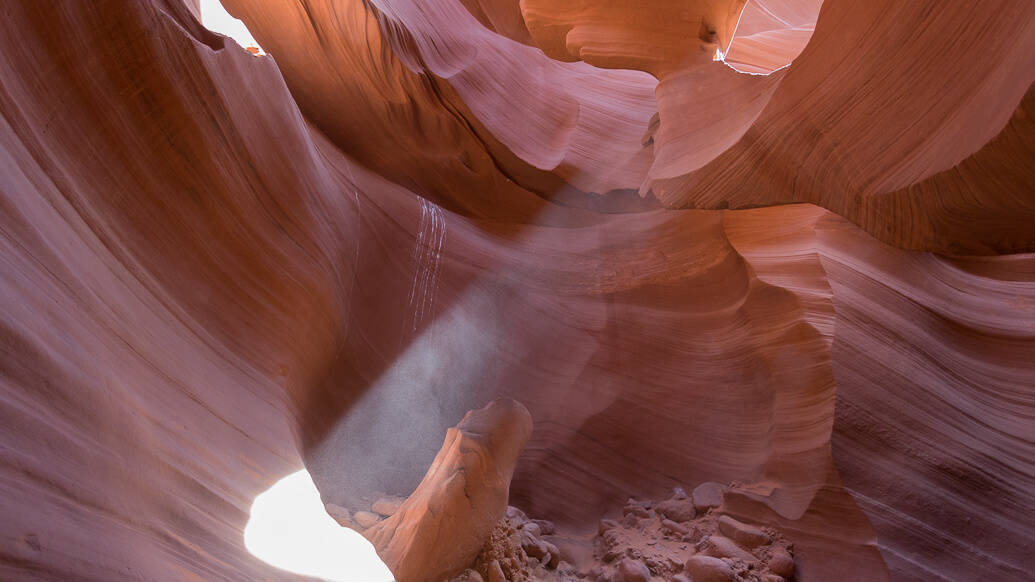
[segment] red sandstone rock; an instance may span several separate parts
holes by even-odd
[[[728,516],[720,516],[717,521],[719,529],[723,534],[734,541],[742,547],[750,549],[769,542],[771,538],[759,528],[745,524]]]
[[[626,558],[621,561],[618,566],[618,572],[622,575],[625,582],[650,582],[651,578],[650,572],[642,562]]]
[[[527,410],[515,401],[497,400],[480,409],[469,412],[455,428],[449,429],[442,447],[421,483],[394,514],[364,532],[399,582],[435,582],[457,575],[472,563],[494,525],[505,515],[513,467],[531,432],[531,419]]]
[[[694,582],[731,582],[734,578],[734,574],[732,569],[727,562],[714,557],[704,556],[693,556],[687,560],[685,567],[687,571],[693,578]]]
[[[1,579],[291,579],[248,554],[240,541],[251,500],[280,478],[306,464],[327,502],[344,507],[376,491],[406,496],[420,483],[445,430],[463,411],[502,395],[525,402],[538,425],[515,470],[511,501],[567,530],[588,530],[632,494],[641,498],[706,481],[739,481],[722,510],[739,519],[785,529],[803,554],[798,580],[921,578],[1024,580],[1030,575],[1031,378],[1035,375],[1035,271],[1033,251],[1033,2],[1013,0],[985,4],[903,0],[752,1],[741,16],[712,15],[714,44],[704,14],[732,3],[637,7],[541,2],[438,1],[310,2],[225,0],[272,56],[256,58],[198,24],[196,5],[171,0],[7,3],[0,19],[0,305],[0,451]],[[733,64],[768,70],[793,58],[790,66],[768,77],[745,76],[705,57],[716,43]]]

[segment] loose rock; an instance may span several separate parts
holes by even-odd
[[[372,511],[386,517],[394,515],[405,501],[405,499],[400,497],[386,497],[376,500],[372,506]]]
[[[697,486],[692,493],[693,502],[698,511],[703,512],[721,505],[723,495],[727,488],[722,484],[714,482],[704,482]]]
[[[507,582],[502,569],[498,561],[494,560],[489,564],[488,573],[488,582]]]
[[[542,541],[541,544],[545,548],[549,555],[549,559],[546,562],[547,566],[551,568],[557,568],[560,562],[560,552],[557,546],[550,542],[546,541]]]
[[[749,563],[756,563],[757,559],[754,555],[741,548],[734,542],[728,538],[718,535],[713,535],[707,541],[708,546],[705,552],[707,555],[719,558],[728,558],[739,559]]]
[[[354,521],[362,528],[368,528],[379,522],[381,518],[378,514],[366,511],[357,511],[353,517]]]
[[[674,533],[681,535],[685,535],[689,533],[689,529],[687,527],[673,521],[669,519],[664,519],[661,523],[664,528]]]
[[[539,559],[541,559],[549,553],[545,545],[536,537],[528,531],[524,529],[520,531],[520,540],[521,546],[527,555]]]
[[[340,525],[347,527],[353,527],[354,525],[350,511],[346,508],[336,504],[330,503],[325,504],[325,511]]]
[[[633,515],[637,517],[644,518],[650,517],[650,512],[639,504],[631,504],[623,507],[623,513],[628,516],[629,515]]]
[[[527,521],[528,521],[527,515],[521,510],[513,506],[508,506],[506,510],[505,517],[512,521],[518,522],[518,525]]]
[[[483,578],[477,571],[472,569],[468,569],[459,576],[454,582],[484,582]]]
[[[754,548],[758,546],[770,543],[771,538],[759,528],[743,523],[728,516],[721,516],[718,520],[718,526],[720,531],[739,545],[746,548]]]
[[[521,529],[529,532],[534,536],[538,537],[543,534],[539,525],[533,521],[529,521],[522,525]]]
[[[627,558],[619,563],[618,569],[626,582],[650,582],[650,570],[641,562]]]
[[[552,521],[539,519],[532,519],[530,521],[538,525],[540,529],[542,535],[551,535],[556,533],[555,525]]]
[[[692,520],[696,515],[697,512],[692,501],[684,498],[685,499],[671,499],[663,501],[655,507],[656,512],[675,522],[684,522]]]
[[[792,556],[783,547],[777,547],[771,554],[768,561],[768,566],[772,572],[785,578],[789,578],[794,574],[795,566]]]
[[[686,571],[693,577],[693,582],[731,582],[734,578],[734,573],[730,565],[726,562],[720,559],[713,557],[700,555],[691,557],[686,561],[685,566]]]

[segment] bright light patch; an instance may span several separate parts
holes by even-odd
[[[202,24],[211,31],[228,36],[237,42],[243,48],[254,55],[262,55],[266,54],[253,37],[243,22],[231,16],[224,8],[219,0],[200,0]]]
[[[326,513],[318,491],[308,472],[303,469],[282,479],[254,500],[244,534],[245,546],[254,556],[280,569],[333,582],[392,582],[395,578],[377,555],[372,545],[357,532],[339,525]]]

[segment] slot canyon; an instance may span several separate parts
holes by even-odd
[[[1035,5],[1031,0],[213,0],[0,0],[0,581],[729,582],[1031,581],[1035,571]],[[225,9],[254,40],[239,42],[209,27],[208,11]]]

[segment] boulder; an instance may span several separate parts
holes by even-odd
[[[532,519],[531,522],[536,524],[539,528],[542,535],[551,535],[556,533],[556,529],[555,525],[552,521],[539,519]]]
[[[785,578],[789,578],[794,574],[795,568],[795,564],[793,558],[787,550],[782,547],[777,547],[770,555],[767,564],[771,571]]]
[[[510,482],[516,461],[532,430],[531,417],[526,408],[517,401],[503,399],[492,402],[484,408],[468,412],[460,423],[447,431],[444,443],[420,484],[393,516],[379,522],[364,533],[398,582],[436,582],[456,576],[472,563],[494,527],[505,516]]]
[[[351,513],[347,508],[333,503],[327,503],[325,506],[325,511],[341,526],[354,528],[356,525],[352,518]]]
[[[497,560],[493,560],[489,565],[488,570],[488,582],[507,582],[507,581],[501,566]]]
[[[681,524],[675,522],[669,519],[664,519],[661,523],[662,527],[667,530],[679,535],[685,535],[689,533],[689,529],[685,526]]]
[[[690,558],[685,562],[684,566],[687,572],[692,576],[693,582],[733,582],[735,575],[733,569],[726,561],[714,557],[697,555]]]
[[[621,561],[618,566],[618,570],[625,582],[650,582],[651,576],[649,569],[640,561],[627,558]]]
[[[728,516],[722,516],[717,520],[719,531],[742,547],[749,548],[754,548],[771,542],[771,538],[760,529],[760,528],[746,524]]]
[[[384,516],[391,516],[395,514],[405,501],[405,498],[399,497],[383,497],[374,502],[371,508],[373,512],[377,513]]]
[[[723,494],[727,490],[727,486],[714,482],[704,482],[697,486],[692,493],[693,502],[696,508],[700,512],[704,512],[712,508],[719,507],[722,503]]]
[[[365,529],[373,526],[382,520],[379,514],[367,511],[357,511],[353,517],[356,524]]]
[[[693,501],[687,498],[679,499],[673,498],[661,502],[655,506],[655,510],[658,514],[662,515],[675,522],[684,522],[692,520],[697,514]]]
[[[543,534],[539,525],[533,521],[530,521],[523,524],[521,528],[522,529],[531,533],[534,537],[538,537]]]
[[[512,506],[507,506],[505,513],[505,517],[510,520],[522,524],[528,520],[527,515],[523,511],[516,507]]]
[[[704,553],[712,557],[739,559],[747,563],[756,563],[758,560],[754,555],[740,547],[730,539],[719,535],[713,535],[707,541],[707,545]]]

